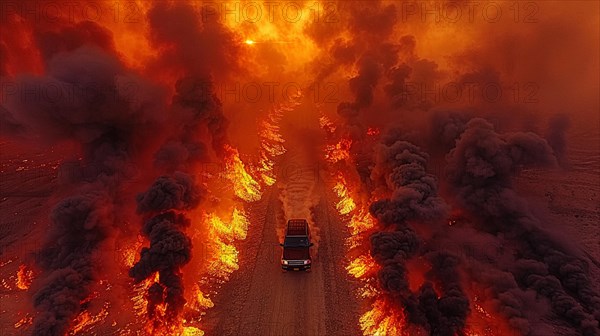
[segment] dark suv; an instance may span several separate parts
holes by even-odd
[[[292,219],[288,221],[287,225],[285,238],[283,244],[280,244],[283,248],[281,264],[283,270],[310,270],[312,261],[309,248],[314,245],[310,241],[310,235],[308,223],[305,219]]]

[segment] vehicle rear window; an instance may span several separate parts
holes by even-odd
[[[307,237],[286,237],[284,243],[284,247],[306,247],[310,244]]]

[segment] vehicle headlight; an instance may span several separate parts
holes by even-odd
[[[310,264],[311,262],[311,260],[304,260],[304,265]]]
[[[288,261],[287,260],[283,260],[282,258],[282,264],[287,265],[288,265]]]

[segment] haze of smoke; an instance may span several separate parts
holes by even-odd
[[[203,154],[204,145],[200,141],[196,140],[199,129],[205,126],[211,136],[212,148],[219,158],[222,158],[225,153],[224,146],[228,143],[227,132],[229,122],[223,113],[221,101],[216,97],[214,90],[214,85],[210,79],[201,77],[184,77],[176,82],[176,94],[173,99],[174,104],[184,109],[180,132],[178,135],[186,149],[201,149],[189,152],[187,153],[196,154]],[[203,156],[191,155],[190,159],[197,161],[206,158]]]
[[[177,127],[177,135],[164,144],[155,157],[155,164],[160,167],[173,170],[182,169],[182,165],[187,165],[204,161],[209,157],[204,144],[199,135],[205,128],[211,136],[210,142],[213,150],[220,159],[226,154],[224,148],[228,142],[227,131],[229,122],[223,113],[222,104],[215,94],[213,77],[223,78],[239,69],[239,46],[235,39],[235,35],[214,16],[205,16],[195,7],[190,4],[179,2],[172,3],[158,2],[147,12],[150,28],[149,37],[155,47],[163,49],[161,56],[152,66],[159,71],[172,73],[176,79],[173,101],[178,117],[170,123]],[[171,23],[178,22],[177,26]],[[166,159],[177,159],[172,161]]]
[[[559,164],[564,167],[568,166],[567,149],[567,145],[566,134],[570,126],[570,121],[567,115],[560,114],[553,117],[549,120],[548,130],[546,134],[546,140],[553,150]]]
[[[338,114],[350,121],[355,122],[354,119],[357,118],[360,110],[371,105],[373,101],[373,91],[381,75],[380,72],[380,66],[374,58],[368,55],[364,55],[359,61],[358,68],[359,73],[357,76],[350,79],[349,84],[351,90],[355,98],[354,102],[343,102],[338,105]]]

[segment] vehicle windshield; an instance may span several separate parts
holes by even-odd
[[[308,237],[286,237],[284,243],[284,247],[308,247],[309,245]]]

